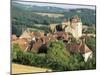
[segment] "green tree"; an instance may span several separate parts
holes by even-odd
[[[69,53],[65,48],[65,46],[63,42],[61,41],[54,41],[56,42],[51,42],[50,46],[47,53],[47,59],[48,65],[54,69],[59,70],[65,70],[66,69],[68,64],[67,63],[69,60],[70,54]]]
[[[19,45],[17,44],[13,44],[12,49],[12,61],[15,61],[17,59],[17,55],[18,51],[21,51],[21,49]]]

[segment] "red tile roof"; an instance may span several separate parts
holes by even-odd
[[[75,44],[67,44],[66,47],[71,53],[75,53],[79,52],[83,54],[91,51],[86,44],[79,44],[81,45]]]

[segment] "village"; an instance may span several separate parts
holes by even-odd
[[[12,47],[14,43],[15,45],[16,43],[19,44],[19,45],[24,52],[29,51],[29,52],[38,53],[47,53],[49,43],[53,41],[58,41],[60,40],[64,42],[65,46],[69,51],[71,53],[81,53],[84,58],[85,63],[88,59],[88,58],[92,58],[92,50],[86,45],[85,40],[86,35],[84,34],[83,36],[82,31],[82,22],[80,18],[76,15],[77,16],[72,17],[72,19],[68,20],[64,20],[64,22],[60,25],[55,24],[51,24],[49,25],[50,33],[40,32],[31,32],[28,28],[24,31],[20,37],[17,37],[17,36],[13,34],[12,37],[11,42],[12,40]],[[77,41],[74,43],[72,43],[73,41],[74,38]],[[96,36],[91,36],[94,37]]]

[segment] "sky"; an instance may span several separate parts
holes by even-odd
[[[80,8],[95,9],[95,6],[89,5],[78,5],[66,4],[68,3],[64,4],[60,4],[48,3],[40,3],[29,1],[18,0],[20,1],[17,0],[13,0],[15,1],[22,4],[31,5],[44,6],[49,6],[62,8],[67,9]]]

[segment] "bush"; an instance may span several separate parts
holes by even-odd
[[[17,44],[13,44],[12,49],[12,61],[16,61],[17,57],[18,50],[19,51],[21,51],[21,49],[19,45]]]
[[[17,55],[17,62],[21,63],[21,64],[33,66],[43,67],[45,64],[45,54],[36,54],[25,52],[26,53],[20,52],[18,52]]]
[[[46,65],[45,63],[46,59],[45,58],[45,54],[35,54],[27,52],[23,52],[19,46],[18,44],[14,44],[13,47],[13,54],[12,58],[13,56],[12,60],[13,62],[23,64],[25,65],[36,66],[42,67]]]
[[[86,39],[86,43],[90,49],[94,52],[96,52],[96,38],[89,37]]]
[[[74,53],[76,54],[71,55],[68,67],[70,71],[71,70],[78,70],[82,69],[82,66],[84,66],[84,60],[83,56],[79,53]]]
[[[61,41],[54,41],[56,42],[51,42],[51,43],[48,50],[46,57],[47,58],[47,62],[48,66],[54,69],[59,70],[65,70],[65,67],[68,67],[65,65],[69,65],[67,63],[69,60],[70,54],[69,53],[65,48],[65,46],[63,42]]]
[[[88,59],[88,60],[85,64],[85,69],[96,69],[96,56],[94,52],[93,57],[92,59]]]

